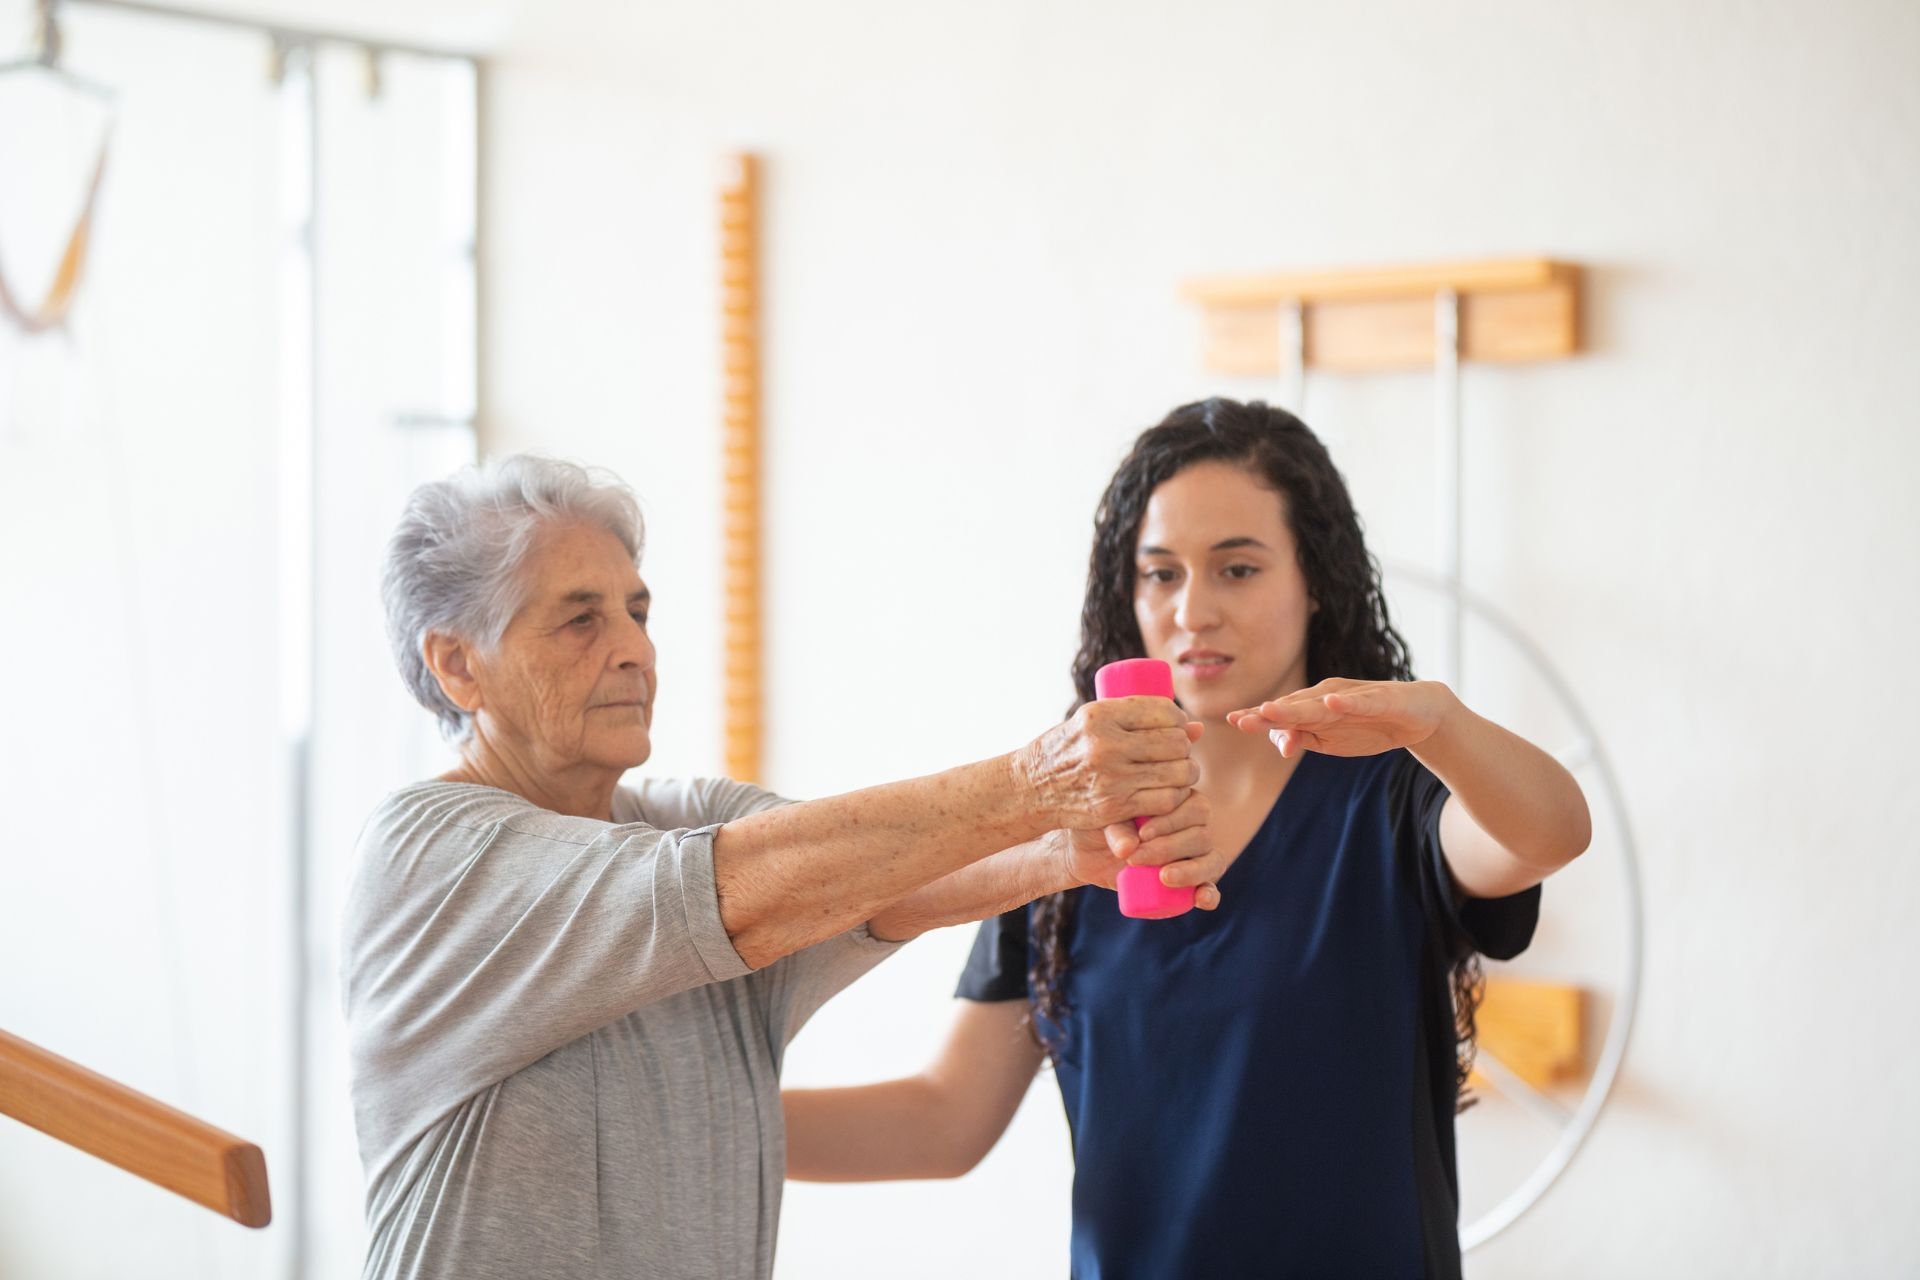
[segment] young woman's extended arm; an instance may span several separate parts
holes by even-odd
[[[1029,1031],[1027,1001],[1018,999],[988,1003],[962,1001],[944,1046],[928,1068],[914,1076],[864,1086],[784,1090],[788,1177],[799,1180],[834,1182],[953,1178],[972,1170],[1004,1133],[1045,1056]]]
[[[1454,879],[1468,896],[1491,898],[1510,895],[1535,885],[1582,853],[1591,841],[1591,819],[1584,796],[1572,775],[1546,752],[1467,708],[1446,685],[1436,682],[1328,680],[1288,696],[1228,716],[1242,732],[1269,732],[1284,756],[1307,750],[1355,757],[1405,747],[1443,782],[1452,793],[1441,814],[1441,846]]]

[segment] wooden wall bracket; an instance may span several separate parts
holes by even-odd
[[[1527,981],[1508,977],[1490,977],[1476,1020],[1478,1045],[1530,1085],[1541,1088],[1580,1078],[1587,1068],[1586,995],[1578,986]],[[1475,1087],[1485,1083],[1476,1076]]]
[[[1257,273],[1194,279],[1182,287],[1183,296],[1203,306],[1204,364],[1209,371],[1231,375],[1270,376],[1289,371],[1287,314],[1298,307],[1306,367],[1346,372],[1434,367],[1436,359],[1434,298],[1450,290],[1459,300],[1460,359],[1484,361],[1528,361],[1565,357],[1579,350],[1581,274],[1577,265],[1532,258],[1376,269]]]

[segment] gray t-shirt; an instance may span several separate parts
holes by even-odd
[[[372,1239],[364,1273],[369,1278],[633,1277],[738,1280],[771,1275],[786,1155],[778,1076],[785,1045],[825,1001],[894,950],[861,927],[751,972],[721,926],[712,859],[713,834],[720,824],[785,802],[762,790],[726,780],[650,781],[616,792],[611,823],[557,814],[490,786],[429,782],[402,789],[383,801],[362,832],[345,913],[343,978],[356,1120]]]

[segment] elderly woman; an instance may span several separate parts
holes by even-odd
[[[1204,799],[1192,794],[1191,729],[1170,702],[1145,698],[1091,705],[1013,753],[927,777],[797,805],[736,781],[621,781],[648,757],[656,675],[636,502],[617,480],[567,464],[523,455],[418,489],[391,543],[383,587],[393,647],[407,686],[460,748],[456,769],[388,796],[363,829],[346,913],[344,978],[357,1132],[368,1183],[369,1276],[520,1277],[536,1276],[763,1277],[770,1275],[786,1156],[778,1080],[784,1046],[823,1002],[921,930],[978,918],[1084,883],[1111,884],[1119,865],[1108,846],[1217,902]],[[1144,845],[1125,818],[1167,814]]]

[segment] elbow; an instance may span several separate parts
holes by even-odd
[[[1542,841],[1525,860],[1551,873],[1569,865],[1589,849],[1592,839],[1592,827],[1590,813],[1582,799],[1577,809],[1551,838]]]
[[[745,882],[722,873],[715,876],[720,922],[737,955],[750,969],[759,970],[829,935],[833,930],[823,928],[816,937],[809,937],[805,921],[793,910],[752,882]]]
[[[1574,807],[1566,834],[1561,865],[1570,863],[1586,852],[1591,846],[1593,834],[1591,812],[1583,794],[1576,789]]]
[[[960,1178],[972,1172],[984,1158],[989,1148],[972,1145],[953,1145],[948,1149],[937,1154],[926,1167],[924,1177],[935,1180],[952,1180]]]
[[[1585,820],[1580,825],[1567,858],[1568,863],[1572,861],[1588,851],[1591,846],[1592,836],[1592,828],[1590,820]]]
[[[956,1179],[971,1173],[996,1146],[1006,1127],[1006,1119],[995,1125],[986,1115],[953,1116],[952,1127],[935,1139],[938,1152],[932,1163],[937,1171],[929,1176],[944,1179]]]
[[[751,969],[757,971],[783,958],[797,948],[788,945],[785,939],[774,936],[774,931],[749,924],[737,930],[729,928],[728,937],[741,960]]]

